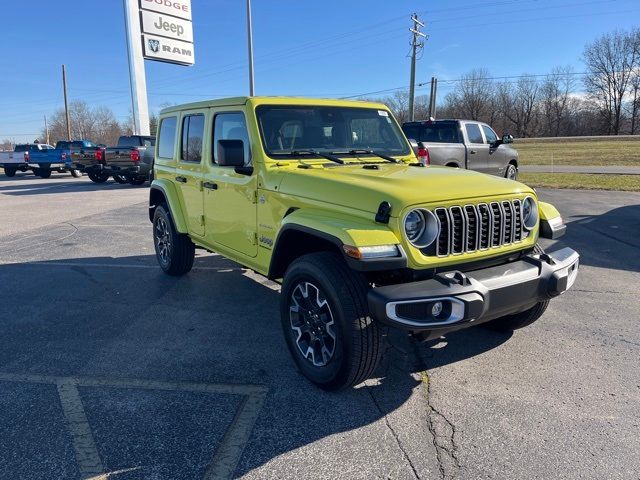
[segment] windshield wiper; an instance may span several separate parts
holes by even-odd
[[[394,158],[374,151],[375,150],[363,149],[352,149],[347,152],[344,152],[352,155],[365,154],[371,154],[379,157],[389,162],[396,163],[399,161]],[[331,153],[339,154],[343,152],[333,152]]]
[[[312,155],[319,156],[326,159],[339,164],[345,164],[345,161],[333,155],[327,153],[323,153],[315,150],[309,149],[303,150],[296,150],[289,152],[283,154],[286,155],[293,156]]]

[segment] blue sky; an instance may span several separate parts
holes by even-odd
[[[442,80],[454,79],[473,68],[485,67],[495,76],[548,73],[555,65],[570,65],[578,72],[584,71],[579,59],[585,44],[605,32],[640,25],[640,2],[636,0],[392,0],[331,0],[313,1],[291,0],[253,0],[254,46],[256,94],[344,97],[409,85],[409,15],[415,11],[427,24],[424,31],[430,35],[417,68],[417,82],[428,82],[431,76],[439,77],[442,97],[455,85]],[[20,141],[33,140],[42,129],[44,117],[62,106],[60,64],[67,65],[70,98],[110,107],[121,122],[128,119],[130,102],[122,0],[61,1],[34,0],[27,2],[5,2],[0,36],[3,46],[3,71],[0,75],[0,140],[11,138]],[[186,67],[147,61],[146,67],[150,110],[157,111],[162,104],[186,102],[214,97],[244,95],[248,89],[244,0],[192,0],[196,66]],[[427,93],[428,87],[417,92]]]

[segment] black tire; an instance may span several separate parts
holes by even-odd
[[[138,186],[143,185],[146,181],[147,180],[143,177],[130,177],[128,180],[131,185]]]
[[[339,255],[331,252],[320,252],[302,256],[293,262],[286,271],[281,291],[281,321],[286,343],[298,368],[307,379],[326,390],[337,390],[358,384],[370,377],[382,356],[386,330],[370,317],[367,301],[368,284],[363,276],[350,269]],[[308,310],[303,304],[315,295],[315,301],[308,304]],[[307,344],[306,354],[301,353]],[[320,358],[316,360],[316,352]]]
[[[71,169],[70,172],[73,178],[79,178],[82,176],[82,172],[78,169]]]
[[[95,183],[101,184],[106,182],[109,178],[109,174],[91,172],[93,173],[88,174],[89,179]]]
[[[125,176],[121,175],[113,175],[113,178],[116,183],[120,184],[124,184],[128,183],[128,179]]]
[[[192,268],[195,256],[195,247],[188,235],[177,232],[168,208],[165,203],[156,207],[153,220],[153,230],[154,246],[158,262],[163,271],[168,274],[174,276],[180,276],[189,272]]]
[[[482,325],[492,330],[507,332],[527,327],[539,319],[545,312],[549,304],[548,300],[539,302],[529,309],[515,314],[503,316]],[[538,244],[534,248],[534,253],[540,254],[545,252]]]
[[[49,178],[51,177],[52,171],[49,169],[38,168],[36,173],[36,171],[33,172],[38,176],[44,179]]]
[[[4,168],[4,172],[7,177],[14,177],[16,173],[17,170],[13,168]]]
[[[518,172],[518,170],[516,166],[512,163],[510,163],[507,167],[506,171],[505,172],[505,178],[513,180],[517,180]]]

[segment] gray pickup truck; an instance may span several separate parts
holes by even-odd
[[[416,152],[422,164],[441,165],[468,169],[516,180],[518,173],[518,152],[509,146],[513,141],[513,136],[504,134],[500,139],[490,126],[481,122],[470,120],[428,120],[403,123],[402,128],[407,138],[414,141]]]

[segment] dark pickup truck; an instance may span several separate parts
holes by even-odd
[[[130,136],[121,136],[118,141],[118,145],[114,147],[108,147],[104,150],[102,158],[98,160],[95,159],[79,166],[82,170],[86,172],[91,180],[97,183],[104,183],[111,177],[119,183],[130,183],[134,185],[141,185],[149,179],[149,174],[152,168],[154,157],[155,137],[147,136],[132,135]]]

